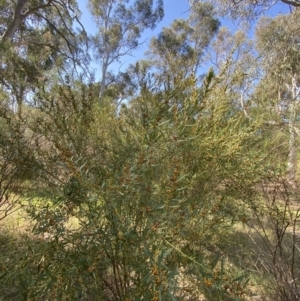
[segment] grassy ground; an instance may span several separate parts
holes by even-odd
[[[32,233],[33,225],[24,209],[19,208],[0,221],[0,301],[23,301],[31,300],[28,295],[28,288],[34,284],[33,280],[39,272],[39,264],[38,259],[43,257],[44,251],[48,248],[47,235],[33,235]],[[70,227],[76,227],[77,223],[76,219],[70,222]]]

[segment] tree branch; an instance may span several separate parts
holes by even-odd
[[[49,20],[42,15],[37,13],[35,13],[37,16],[41,18],[49,24],[65,41],[71,54],[74,56],[74,49],[76,49],[76,47],[70,43],[70,42],[66,36]]]
[[[300,2],[297,0],[281,0],[281,2],[282,2],[289,5],[296,7],[300,7]]]
[[[30,15],[41,9],[47,8],[47,7],[51,6],[53,0],[48,0],[47,4],[42,5],[29,9],[28,8],[28,12],[27,10],[23,15],[25,18],[29,15]]]
[[[48,43],[39,42],[37,41],[31,40],[29,41],[21,42],[16,45],[35,45],[49,48],[54,50],[72,61],[73,61],[80,65],[80,61],[75,58],[73,57],[75,56],[71,56],[66,53],[62,51],[58,48]]]

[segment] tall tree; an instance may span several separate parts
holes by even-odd
[[[287,122],[289,133],[288,173],[289,180],[295,181],[297,162],[297,135],[300,131],[297,125],[297,120],[299,115],[300,103],[300,83],[299,79],[300,71],[300,60],[299,37],[300,26],[299,25],[299,12],[297,11],[290,15],[280,15],[273,19],[269,18],[264,18],[260,20],[256,31],[257,43],[257,47],[262,59],[261,61],[264,68],[265,82],[272,83],[273,95],[273,99],[277,100],[276,107],[282,121]]]
[[[44,0],[40,1],[32,0],[17,0],[15,4],[5,0],[1,2],[1,8],[2,14],[1,21],[5,24],[1,29],[1,41],[3,42],[10,39],[13,39],[20,30],[24,29],[24,25],[29,22],[38,22],[45,21],[55,31],[60,35],[64,35],[63,31],[59,30],[63,27],[57,23],[49,12],[55,11],[59,21],[67,31],[71,32],[70,21],[75,18],[79,23],[79,20],[75,11],[77,8],[77,4],[75,0]]]
[[[39,84],[39,82],[45,80],[45,74],[50,72],[54,68],[65,66],[71,64],[78,65],[82,60],[82,50],[80,46],[84,40],[85,32],[83,27],[78,31],[73,29],[76,21],[80,23],[76,13],[78,13],[76,1],[67,1],[61,0],[57,1],[51,0],[46,1],[20,0],[15,3],[5,0],[3,0],[0,5],[2,13],[0,17],[1,21],[0,33],[1,37],[0,42],[1,74],[0,79],[0,83],[3,89],[11,91],[12,101],[18,104],[18,111],[28,91],[33,91]]]
[[[101,73],[101,80],[99,98],[102,99],[106,85],[106,77],[109,66],[114,62],[118,61],[121,57],[129,54],[138,47],[141,34],[145,29],[149,28],[153,29],[157,23],[162,19],[164,15],[163,4],[162,0],[158,0],[155,6],[152,0],[136,0],[131,2],[124,0],[120,1],[108,0],[103,0],[99,1],[93,0],[89,0],[89,7],[94,18],[98,28],[98,32],[93,38],[96,53],[96,57],[101,63],[102,72]]]
[[[254,0],[256,1],[248,0],[241,0],[237,1],[227,0],[209,0],[221,13],[225,15],[229,15],[235,19],[240,18],[251,19],[256,17],[268,10],[273,6],[278,3],[282,3],[288,5],[293,8],[300,7],[300,0]],[[190,4],[192,5],[195,3],[203,1],[204,0],[189,0]]]
[[[209,66],[212,66],[215,72],[219,76],[223,86],[227,93],[231,95],[232,102],[238,109],[243,111],[246,116],[248,116],[247,108],[250,103],[250,99],[255,88],[258,79],[260,75],[260,70],[258,67],[258,63],[257,55],[253,41],[248,39],[245,31],[239,30],[232,34],[229,29],[222,27],[218,33],[206,55],[206,60]]]
[[[149,51],[147,53],[152,64],[156,67],[161,83],[167,83],[168,89],[172,86],[176,85],[176,82],[187,77],[192,74],[196,74],[200,65],[204,52],[219,28],[219,22],[216,18],[213,8],[209,3],[198,3],[193,6],[190,14],[187,20],[182,19],[176,20],[168,27],[163,28],[162,32],[158,36],[151,39]]]

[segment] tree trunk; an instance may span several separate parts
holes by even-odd
[[[101,102],[102,99],[104,94],[106,82],[106,74],[108,65],[107,60],[103,63],[102,72],[101,87],[100,86],[99,101]]]
[[[14,13],[12,22],[11,23],[8,27],[7,29],[2,36],[1,39],[2,42],[6,41],[8,39],[12,38],[12,37],[21,23],[24,19],[24,15],[22,15],[22,11],[23,7],[27,4],[29,0],[18,0]]]
[[[15,16],[12,22],[4,33],[1,38],[2,43],[3,42],[9,39],[11,39],[17,29],[20,25],[23,20],[22,16],[17,16],[16,18]]]
[[[296,138],[297,140],[297,135],[295,125],[296,127],[296,116],[298,92],[296,77],[297,76],[293,75],[292,80],[292,100],[289,107],[290,111],[289,118],[289,145],[288,164],[287,168],[288,176],[288,180],[292,182],[296,181],[297,161],[297,149],[298,151],[297,143]]]
[[[287,168],[288,176],[288,180],[292,182],[294,182],[295,181],[297,165],[297,151],[296,142],[295,121],[295,106],[293,102],[290,106],[290,110],[289,129],[289,145],[288,164]]]

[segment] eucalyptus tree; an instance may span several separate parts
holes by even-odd
[[[300,7],[300,0],[254,0],[256,1],[248,0],[233,1],[231,0],[209,0],[216,8],[220,12],[224,15],[228,15],[235,19],[252,19],[257,17],[265,12],[275,5],[281,3],[287,5],[292,9]],[[204,0],[189,0],[191,5],[198,2],[202,2]]]
[[[13,2],[5,0],[1,1],[1,2],[1,19],[3,25],[1,27],[1,42],[11,39],[15,39],[17,34],[26,29],[26,24],[28,27],[28,22],[34,24],[44,22],[48,24],[57,34],[64,36],[67,41],[66,32],[60,30],[63,28],[71,33],[71,28],[72,20],[76,19],[79,23],[77,5],[76,0],[44,0],[40,1],[34,0],[18,0]],[[58,16],[57,20],[55,20],[54,16]]]
[[[227,27],[222,27],[215,38],[206,54],[205,63],[213,68],[224,88],[230,96],[232,102],[238,110],[242,110],[245,115],[249,117],[248,108],[250,104],[253,92],[260,76],[260,72],[259,63],[255,49],[254,41],[248,38],[246,32],[242,29],[232,33]]]
[[[157,22],[161,21],[164,15],[163,4],[162,0],[158,0],[155,5],[152,0],[141,0],[129,1],[123,0],[119,1],[109,0],[103,0],[99,1],[93,0],[89,0],[89,6],[90,10],[95,20],[98,30],[97,34],[92,38],[94,45],[96,58],[101,62],[101,84],[99,98],[101,99],[105,90],[106,84],[106,77],[109,66],[113,63],[117,61],[123,56],[130,54],[139,46],[139,40],[143,31],[147,29],[152,29],[156,26]]]
[[[41,88],[49,89],[54,83],[53,78],[64,72],[65,69],[80,63],[82,56],[81,44],[85,37],[84,29],[74,30],[74,24],[79,21],[76,1],[54,0],[45,1],[29,0],[20,0],[16,1],[0,0],[0,6],[0,121],[1,125],[0,140],[0,206],[7,201],[7,196],[11,197],[16,192],[15,187],[21,188],[23,182],[29,180],[30,176],[37,176],[36,169],[40,163],[40,158],[36,158],[34,153],[31,132],[27,124],[27,119],[33,118],[33,114],[37,114],[37,111],[23,104],[28,99],[32,105],[37,94]],[[6,216],[8,207],[2,206],[0,213]]]
[[[70,64],[78,65],[82,60],[82,46],[86,35],[83,27],[79,30],[74,29],[75,22],[81,25],[78,16],[79,13],[76,1],[54,0],[41,1],[29,0],[20,0],[13,2],[7,0],[3,0],[0,4],[1,14],[0,18],[1,22],[0,30],[1,86],[13,95],[13,101],[18,104],[19,110],[26,94],[30,91],[33,91],[38,85],[41,80],[45,81],[45,73],[49,72],[55,68]]]
[[[212,5],[205,3],[198,3],[193,6],[189,16],[186,20],[182,19],[175,20],[169,27],[164,27],[159,35],[151,39],[149,49],[147,53],[149,59],[151,63],[155,68],[160,79],[160,84],[164,84],[167,90],[175,86],[177,82],[193,74],[197,74],[205,50],[218,30],[220,24],[215,15]]]
[[[300,59],[299,36],[300,25],[299,24],[299,13],[297,10],[295,13],[287,15],[280,15],[274,18],[262,18],[258,24],[256,31],[257,49],[261,57],[261,61],[264,71],[264,82],[269,84],[261,88],[265,93],[269,86],[272,88],[273,93],[269,94],[270,98],[269,101],[273,101],[276,106],[276,110],[281,120],[288,123],[289,137],[288,166],[288,178],[292,181],[295,179],[297,162],[297,136],[300,131],[298,125],[298,121],[300,105],[300,83],[299,79],[300,71]]]

